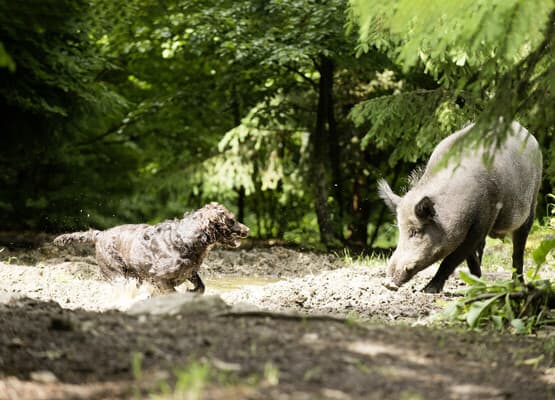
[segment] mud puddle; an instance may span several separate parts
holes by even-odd
[[[261,288],[267,285],[279,282],[280,278],[264,277],[249,277],[228,276],[224,277],[211,277],[203,280],[206,286],[206,295],[215,295],[225,293],[236,290],[247,290],[254,287],[257,288]]]

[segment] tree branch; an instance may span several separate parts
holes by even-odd
[[[312,79],[296,69],[286,64],[283,64],[282,66],[289,71],[300,76],[301,78],[310,84],[314,87],[317,87],[317,83]]]
[[[76,147],[80,147],[87,146],[96,142],[100,141],[110,135],[116,133],[119,129],[119,124],[116,128],[116,126],[112,126],[108,131],[89,139],[75,144]]]

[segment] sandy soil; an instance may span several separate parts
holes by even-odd
[[[188,382],[184,391],[165,398],[251,399],[509,399],[547,399],[555,397],[555,337],[522,337],[462,331],[433,323],[436,315],[464,286],[456,276],[450,279],[443,295],[427,295],[418,291],[435,272],[432,267],[395,293],[382,286],[384,263],[376,261],[366,265],[349,264],[333,255],[297,251],[281,247],[249,248],[234,250],[213,249],[200,272],[208,286],[205,296],[189,296],[182,287],[177,295],[159,296],[146,285],[137,288],[134,282],[105,282],[87,248],[73,249],[73,253],[58,250],[42,237],[27,241],[26,248],[0,247],[0,399],[86,399],[147,398],[162,393],[160,382],[172,388],[175,381]],[[208,371],[198,390],[194,376],[197,371]],[[486,278],[508,277],[508,271],[487,272]]]

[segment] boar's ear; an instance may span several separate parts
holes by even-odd
[[[427,220],[431,220],[436,214],[433,201],[427,196],[424,196],[415,206],[415,215],[420,219]]]
[[[397,207],[401,199],[401,197],[395,194],[385,180],[380,179],[378,183],[378,191],[379,197],[383,199],[385,203],[391,211],[396,212]]]

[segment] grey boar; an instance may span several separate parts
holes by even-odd
[[[485,148],[466,149],[458,159],[451,157],[444,166],[438,165],[457,141],[467,135],[474,125],[470,124],[441,141],[433,152],[422,175],[402,197],[395,194],[384,180],[379,181],[379,195],[396,214],[399,231],[398,244],[388,263],[386,287],[394,290],[411,279],[415,274],[442,259],[434,278],[422,289],[425,293],[440,293],[447,279],[459,264],[466,260],[470,273],[481,277],[481,260],[487,234],[497,239],[512,233],[513,249],[512,260],[513,276],[522,280],[524,247],[535,215],[536,199],[540,185],[542,169],[542,156],[536,139],[516,121],[508,126],[509,132],[507,138],[496,150],[491,164],[483,163]]]

